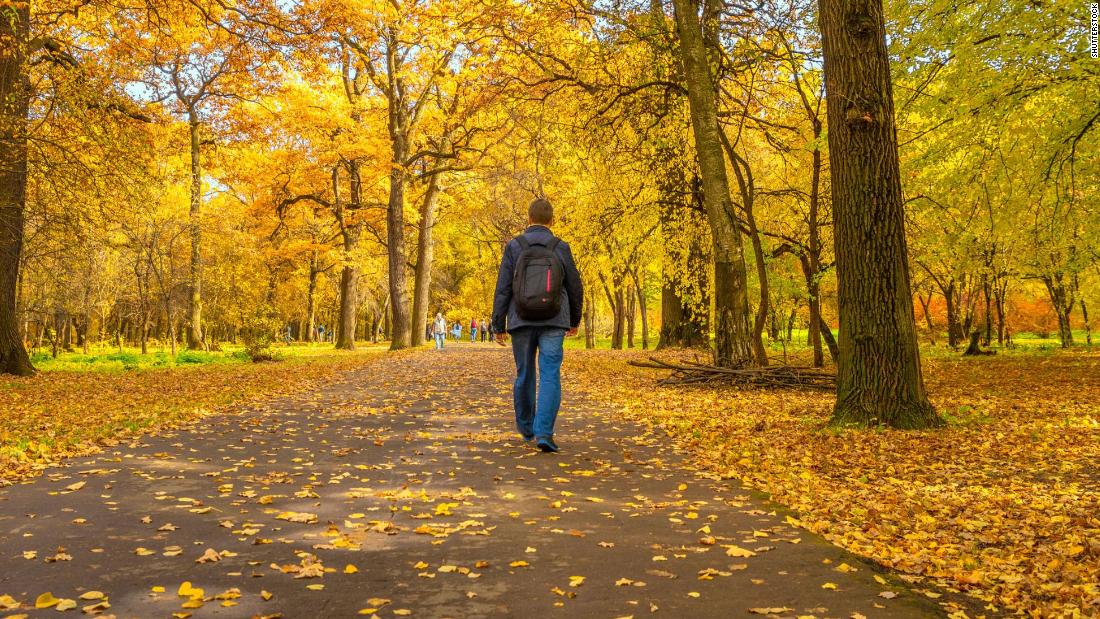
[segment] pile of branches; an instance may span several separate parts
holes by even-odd
[[[741,386],[772,388],[797,388],[813,390],[830,391],[835,389],[836,379],[835,374],[820,368],[783,365],[759,367],[728,368],[689,361],[671,362],[651,357],[648,361],[630,360],[630,365],[647,368],[672,370],[672,374],[660,380],[658,384],[669,385],[679,385],[707,383],[731,384]]]

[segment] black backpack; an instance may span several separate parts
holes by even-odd
[[[529,242],[523,234],[517,237],[521,250],[515,265],[512,287],[513,296],[518,316],[525,320],[536,321],[553,319],[561,310],[561,295],[564,273],[563,263],[555,251],[561,239],[554,237],[546,244]]]

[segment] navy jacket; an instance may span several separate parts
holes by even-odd
[[[557,315],[551,319],[539,321],[526,321],[518,316],[512,296],[512,284],[515,265],[522,250],[519,243],[515,238],[506,245],[501,263],[495,291],[492,318],[492,327],[496,333],[510,332],[523,327],[538,326],[558,327],[564,329],[577,328],[582,318],[583,302],[583,285],[568,244],[561,240],[555,250],[561,260],[564,272],[561,309]],[[553,236],[549,228],[541,225],[531,225],[523,233],[531,243],[548,243]]]

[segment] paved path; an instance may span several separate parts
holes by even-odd
[[[0,490],[0,591],[25,605],[0,615],[59,616],[56,609],[33,610],[34,600],[44,592],[77,602],[76,616],[102,592],[116,617],[350,617],[359,616],[475,619],[480,617],[689,618],[754,616],[749,609],[770,609],[778,616],[857,617],[922,617],[940,614],[936,606],[896,585],[880,585],[871,566],[798,528],[735,485],[700,479],[677,465],[681,458],[670,446],[600,409],[597,403],[567,396],[557,434],[564,452],[548,456],[522,444],[511,430],[508,352],[484,345],[388,356],[317,392],[205,420],[188,429],[144,439],[96,457],[76,459],[32,482]]]

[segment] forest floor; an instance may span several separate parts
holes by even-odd
[[[647,352],[569,351],[565,372],[565,402],[558,434],[564,453],[543,456],[516,441],[510,418],[510,354],[492,345],[463,345],[436,351],[331,355],[266,364],[220,364],[131,372],[58,372],[0,382],[0,617],[33,614],[36,600],[124,617],[210,615],[351,616],[493,617],[569,611],[586,616],[734,616],[752,613],[840,617],[1002,613],[1022,609],[1048,616],[1097,615],[1100,554],[1100,354],[1082,351],[963,359],[935,356],[925,362],[929,391],[950,425],[931,432],[837,431],[826,426],[832,397],[818,393],[655,386],[660,373],[626,365]]]

